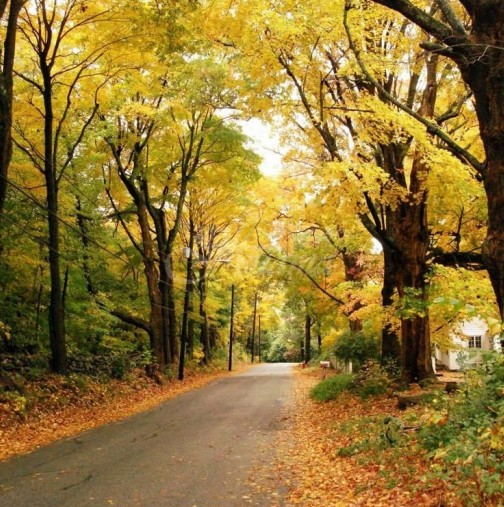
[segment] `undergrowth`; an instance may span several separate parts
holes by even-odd
[[[408,487],[419,492],[426,485],[443,482],[452,500],[441,505],[454,505],[468,507],[503,507],[504,501],[504,355],[494,354],[485,358],[481,367],[466,373],[463,388],[453,394],[437,393],[429,406],[418,406],[409,409],[398,417],[384,415],[352,418],[334,427],[337,435],[346,437],[346,444],[339,447],[335,452],[338,457],[356,459],[362,466],[377,466],[389,487],[397,487],[401,476],[416,474],[417,482]],[[356,394],[362,398],[382,392],[387,383],[385,374],[381,375],[371,368],[364,376],[345,374],[332,377],[321,382],[312,390],[311,397],[317,401],[328,401],[336,398],[346,391]],[[419,455],[425,457],[425,466],[416,471],[412,464]]]
[[[312,390],[310,395],[316,402],[325,402],[336,399],[341,394],[346,391],[356,394],[362,399],[367,399],[368,397],[381,395],[386,393],[389,387],[394,381],[386,370],[380,367],[379,364],[373,361],[369,361],[356,373],[352,374],[348,373],[335,375],[324,380],[317,384]]]

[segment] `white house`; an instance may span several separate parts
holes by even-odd
[[[486,322],[479,318],[474,318],[468,321],[464,321],[452,330],[451,335],[453,346],[449,349],[444,349],[438,346],[435,347],[435,358],[437,363],[443,365],[449,370],[459,370],[463,365],[479,363],[481,359],[481,352],[486,350],[502,351],[503,341],[497,336],[492,336],[489,332]]]

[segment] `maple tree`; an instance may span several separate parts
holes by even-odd
[[[452,60],[458,67],[461,77],[474,95],[475,108],[479,123],[481,139],[485,149],[485,160],[481,161],[466,150],[459,153],[478,173],[484,183],[488,206],[488,232],[483,248],[483,258],[492,282],[501,316],[504,316],[503,236],[502,203],[503,194],[502,183],[503,162],[501,150],[504,129],[502,125],[503,112],[502,105],[502,54],[500,34],[502,30],[502,3],[495,1],[480,1],[466,0],[453,3],[442,0],[433,2],[434,10],[426,11],[418,3],[405,0],[375,0],[375,2],[397,11],[434,39],[422,41],[421,45],[424,49]]]
[[[239,2],[228,12],[226,36],[214,24],[210,30],[215,40],[242,58],[244,72],[254,84],[254,95],[248,103],[252,110],[271,111],[300,130],[297,135],[288,129],[283,141],[298,145],[288,157],[295,161],[305,160],[306,166],[326,165],[328,177],[324,185],[334,187],[333,193],[346,189],[355,204],[354,212],[382,247],[384,259],[383,307],[395,307],[395,292],[402,300],[403,309],[398,311],[402,324],[402,362],[404,377],[411,380],[432,375],[428,315],[428,275],[431,261],[469,266],[479,261],[476,253],[437,250],[432,256],[427,207],[431,171],[456,161],[444,152],[446,147],[461,159],[469,153],[462,148],[461,124],[471,114],[466,93],[453,100],[444,92],[454,85],[452,66],[437,55],[425,57],[415,53],[415,43],[423,35],[383,9],[371,9],[367,4],[358,11],[360,18],[353,17],[354,6],[350,3],[334,5],[282,2],[261,9],[249,2]],[[395,329],[384,321],[382,337],[383,357],[398,357],[399,349]],[[278,72],[260,80],[254,69],[259,54],[265,65],[277,67]],[[409,120],[403,111],[413,111],[418,124]],[[441,135],[443,143],[438,145],[430,133]],[[425,119],[434,115],[436,119],[436,128]],[[357,66],[348,56],[349,48],[355,54]],[[347,274],[360,271],[347,265]],[[455,138],[441,134],[447,129]],[[247,28],[247,37],[243,37],[243,26]],[[475,136],[464,128],[464,134]]]
[[[186,297],[190,298],[195,287],[197,290],[199,301],[200,341],[202,346],[203,362],[209,364],[215,346],[215,333],[211,332],[212,327],[209,320],[207,300],[210,282],[226,264],[232,263],[237,246],[236,239],[242,224],[244,210],[247,203],[247,189],[259,176],[257,169],[258,158],[255,154],[238,145],[246,140],[239,132],[228,131],[227,149],[237,142],[235,156],[216,164],[203,167],[193,179],[187,205],[187,217],[185,223],[187,256]],[[183,317],[187,318],[190,303],[189,299],[185,301]],[[187,337],[190,344],[189,349],[193,350],[194,340],[191,332],[191,337]],[[187,323],[182,328],[185,334]]]
[[[108,78],[96,72],[95,67],[112,41],[93,38],[89,28],[92,24],[109,21],[109,12],[97,4],[94,10],[88,12],[87,3],[76,0],[52,5],[42,0],[22,8],[19,27],[27,66],[17,72],[25,84],[23,92],[27,98],[22,104],[30,109],[24,119],[17,118],[15,125],[18,147],[40,172],[44,178],[47,206],[49,262],[51,281],[49,315],[50,338],[53,369],[62,373],[66,371],[66,356],[64,310],[64,291],[61,277],[60,258],[60,235],[59,198],[60,182],[76,156],[80,145],[98,109],[98,92]],[[75,44],[70,38],[77,31],[81,37],[82,50],[71,51]],[[84,85],[87,89],[87,97],[83,97],[80,90]]]

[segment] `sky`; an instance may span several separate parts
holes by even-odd
[[[275,134],[274,130],[271,125],[255,118],[241,122],[241,126],[245,135],[252,139],[251,140],[249,147],[263,159],[260,168],[261,172],[267,176],[275,176],[280,172],[282,164],[281,148],[279,136]]]

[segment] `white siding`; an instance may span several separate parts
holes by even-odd
[[[489,333],[487,324],[481,318],[474,318],[469,321],[465,321],[455,328],[451,334],[453,349],[443,351],[438,349],[436,351],[436,358],[450,370],[459,370],[462,366],[459,361],[462,353],[465,357],[463,362],[471,364],[478,363],[481,359],[481,350],[493,350],[493,340]],[[469,337],[481,336],[481,349],[475,348],[469,348]]]

